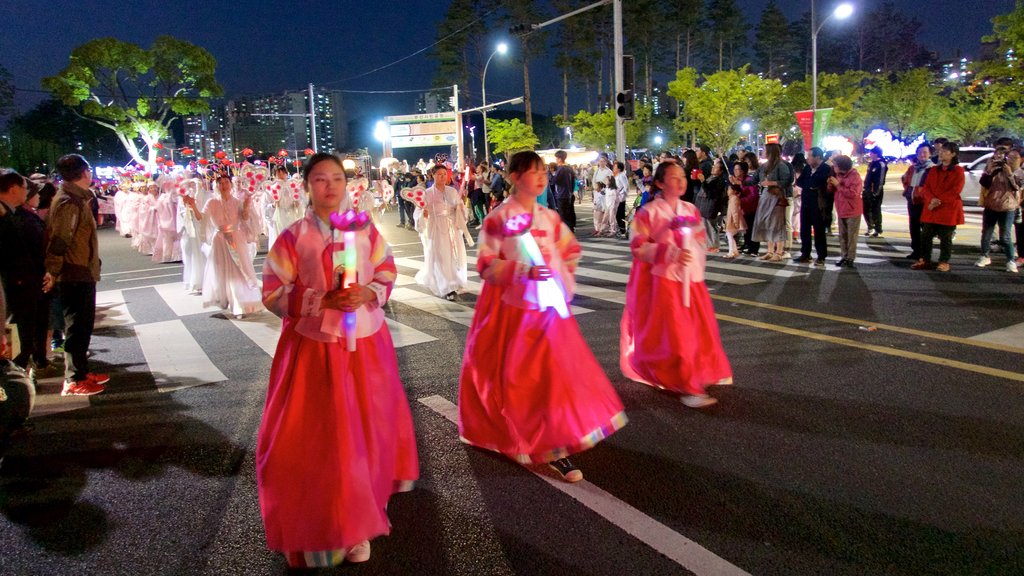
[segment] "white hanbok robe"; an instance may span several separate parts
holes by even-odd
[[[183,264],[183,282],[186,291],[195,293],[202,292],[206,261],[206,254],[204,250],[204,245],[208,239],[206,220],[197,220],[193,212],[184,202],[178,202],[178,218],[177,222],[179,230],[181,247],[181,257]],[[197,206],[205,206],[208,196],[205,184],[199,185],[194,198]]]
[[[152,260],[159,263],[176,262],[182,260],[177,221],[179,200],[176,193],[162,193],[156,201],[156,210],[158,227]]]
[[[417,207],[414,213],[415,226],[423,241],[425,258],[424,266],[416,275],[417,283],[427,288],[437,296],[444,296],[452,292],[457,292],[467,287],[467,262],[463,231],[466,227],[466,215],[463,202],[457,190],[449,186],[439,191],[436,186],[428,189],[424,195],[424,208]],[[424,218],[424,210],[428,214]]]
[[[202,291],[205,307],[218,306],[237,316],[263,311],[261,285],[253,266],[253,253],[250,245],[254,229],[258,230],[259,222],[253,222],[253,210],[250,206],[248,218],[243,218],[241,201],[231,195],[225,201],[219,194],[207,200],[202,213],[212,233],[210,243],[205,247],[207,259]]]

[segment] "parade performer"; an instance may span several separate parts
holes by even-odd
[[[289,180],[287,168],[278,167],[276,171],[276,178],[270,186],[270,195],[267,199],[267,212],[270,216],[267,220],[268,242],[268,249],[272,247],[278,235],[285,229],[295,222],[302,218],[305,211],[305,204],[300,185],[298,180]]]
[[[137,219],[138,227],[133,238],[133,244],[143,255],[151,255],[154,250],[158,228],[158,223],[156,203],[159,192],[158,186],[154,183],[149,185],[140,196],[137,207],[138,213]]]
[[[285,553],[289,566],[313,568],[369,560],[371,539],[391,532],[386,510],[392,493],[410,490],[418,475],[418,457],[410,409],[399,377],[396,353],[381,307],[386,303],[397,276],[391,249],[372,222],[356,232],[357,256],[356,283],[344,289],[333,262],[334,250],[344,250],[342,233],[331,228],[331,215],[349,210],[353,204],[346,192],[345,172],[338,157],[321,153],[310,157],[302,175],[312,204],[306,216],[283,231],[266,258],[263,282],[263,300],[267,308],[283,319],[282,333],[272,362],[268,392],[257,442],[256,469],[261,509],[269,548]],[[347,350],[341,316],[355,311],[357,343],[353,352]]]
[[[466,216],[461,197],[456,189],[447,185],[450,177],[448,168],[439,162],[432,170],[433,186],[424,193],[424,207],[417,207],[414,214],[416,230],[420,233],[424,245],[425,265],[416,275],[417,283],[427,288],[437,296],[452,300],[457,299],[458,292],[466,287],[468,281],[466,250],[462,233],[466,226],[460,219],[464,220]]]
[[[574,271],[581,252],[578,242],[556,212],[535,202],[547,183],[546,170],[541,157],[533,152],[515,153],[509,164],[509,175],[515,186],[511,199],[490,212],[485,219],[479,240],[478,272],[484,281],[467,338],[460,379],[459,398],[459,431],[463,442],[501,453],[521,463],[547,463],[568,482],[580,481],[584,475],[566,457],[591,447],[627,423],[622,404],[583,338],[576,321],[566,307],[575,290]],[[558,287],[562,307],[545,301],[541,285],[553,281]],[[531,242],[547,265],[533,265],[527,255]]]
[[[160,192],[156,202],[157,230],[152,260],[159,263],[176,262],[182,260],[180,244],[179,229],[177,222],[179,197],[178,184],[173,177],[167,175],[162,177],[158,184]]]
[[[706,385],[732,384],[732,371],[722,347],[712,304],[704,279],[706,252],[706,231],[697,208],[681,199],[688,183],[683,169],[674,163],[661,163],[655,173],[653,186],[658,196],[639,210],[633,222],[630,246],[634,258],[626,290],[626,303],[620,325],[620,367],[623,375],[632,380],[683,394],[681,401],[688,407],[698,408],[714,404],[716,400],[705,393]]]
[[[190,178],[179,184],[179,193],[182,197],[178,205],[178,217],[177,221],[181,247],[181,257],[183,264],[183,282],[186,291],[194,295],[201,295],[206,262],[206,257],[203,246],[207,238],[205,221],[198,219],[189,207],[190,203],[205,206],[208,197],[206,181],[198,178]],[[188,196],[192,201],[184,199]]]
[[[200,213],[194,198],[186,196],[182,199],[188,203],[197,220],[208,220],[208,224],[214,231],[206,251],[207,261],[204,273],[202,293],[204,298],[204,306],[219,306],[237,317],[262,310],[259,284],[252,262],[252,256],[249,242],[252,213],[252,197],[247,195],[244,201],[240,201],[232,195],[232,179],[226,173],[217,177],[216,184],[219,194],[209,198]]]

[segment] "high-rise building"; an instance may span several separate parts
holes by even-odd
[[[454,110],[452,99],[453,95],[451,88],[444,88],[421,93],[417,98],[416,103],[417,113],[421,114],[449,112]]]

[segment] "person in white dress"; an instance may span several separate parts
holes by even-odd
[[[252,196],[246,195],[243,202],[232,195],[232,179],[225,174],[217,178],[217,194],[209,199],[200,212],[194,198],[184,197],[197,220],[206,220],[213,231],[207,250],[207,261],[204,273],[202,292],[205,306],[219,306],[238,318],[263,310],[261,286],[253,266],[250,244],[259,223],[255,222]]]
[[[458,292],[467,286],[467,260],[463,234],[467,219],[464,204],[457,190],[449,186],[450,174],[444,164],[436,164],[432,170],[434,185],[424,193],[424,207],[417,207],[414,214],[416,230],[420,233],[424,245],[425,265],[416,275],[417,283],[429,289],[434,295],[455,301],[458,297]]]
[[[200,295],[202,291],[204,275],[206,264],[206,256],[203,247],[207,239],[207,229],[205,221],[196,217],[190,207],[190,203],[204,207],[209,196],[207,181],[197,178],[191,178],[182,183],[185,193],[178,205],[178,215],[177,222],[181,246],[181,254],[183,265],[183,281],[186,292],[195,295]]]
[[[182,260],[179,239],[179,228],[177,224],[178,210],[178,183],[170,176],[165,176],[160,179],[159,185],[160,193],[156,202],[157,226],[157,233],[152,259],[156,263],[178,262]]]
[[[613,170],[609,167],[607,154],[601,153],[598,158],[598,164],[591,177],[594,191],[593,195],[594,203],[594,231],[592,235],[597,236],[603,236],[610,230],[607,223],[608,195],[614,196],[615,191]],[[598,193],[597,183],[602,183],[606,187]]]

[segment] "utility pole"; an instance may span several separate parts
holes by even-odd
[[[622,0],[613,0],[613,24],[614,36],[613,41],[615,90],[616,94],[624,93],[623,41]],[[616,160],[625,162],[626,137],[625,132],[625,119],[616,113],[615,128],[615,146]]]
[[[314,152],[318,152],[317,133],[316,124],[317,124],[315,100],[314,99],[314,87],[312,83],[308,83],[309,113],[311,132],[311,146]]]

